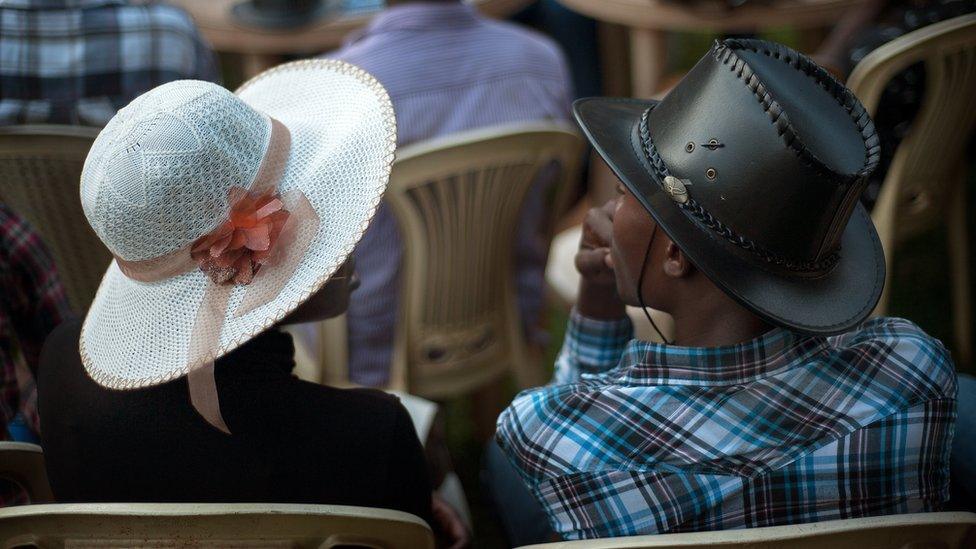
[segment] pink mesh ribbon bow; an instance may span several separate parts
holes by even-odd
[[[259,268],[268,261],[289,216],[279,195],[273,191],[260,195],[235,187],[230,192],[229,201],[233,205],[228,219],[210,234],[198,239],[191,250],[191,256],[215,284],[232,284],[246,285],[251,283]]]

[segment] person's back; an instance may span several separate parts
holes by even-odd
[[[430,519],[430,497],[425,461],[408,413],[395,397],[374,390],[341,390],[303,381],[292,375],[294,349],[289,335],[271,329],[216,362],[216,376],[221,412],[234,436],[226,436],[203,421],[188,401],[186,378],[132,391],[117,391],[101,387],[86,374],[78,350],[81,322],[71,321],[58,328],[46,342],[38,381],[43,445],[53,492],[60,502],[242,502],[323,503],[392,508]]]
[[[574,113],[584,132],[621,181],[617,198],[588,213],[575,263],[581,275],[579,297],[550,386],[523,392],[499,418],[496,447],[491,447],[498,479],[511,478],[512,467],[545,511],[554,531],[568,539],[795,524],[835,519],[939,510],[949,497],[949,455],[956,412],[956,375],[947,349],[909,321],[889,318],[869,319],[886,281],[884,253],[870,217],[857,200],[880,157],[875,125],[853,93],[805,56],[784,46],[760,40],[719,40],[662,101],[592,97],[575,102]],[[673,339],[661,344],[635,340],[625,304],[664,311],[674,318]],[[512,530],[539,534],[511,517]]]
[[[326,55],[359,66],[377,78],[389,92],[398,119],[398,145],[402,146],[423,140],[485,126],[537,120],[565,120],[569,118],[570,94],[569,74],[563,54],[552,40],[531,30],[507,22],[492,20],[478,14],[475,8],[459,2],[402,2],[379,14],[369,27],[342,48]]]
[[[531,490],[543,503],[559,534],[572,538],[583,538],[768,526],[877,515],[937,511],[949,497],[948,451],[955,414],[955,373],[947,350],[909,321],[892,318],[871,319],[855,330],[829,338],[807,337],[777,328],[748,342],[720,347],[684,347],[631,340],[631,321],[602,322],[576,316],[571,322],[553,386],[521,394],[499,419],[499,445],[518,464]],[[574,494],[586,493],[587,504],[580,506]],[[600,518],[624,510],[615,521]],[[567,446],[566,440],[587,442]]]
[[[0,4],[0,35],[4,41],[0,53],[0,125],[43,123],[103,126],[121,108],[137,96],[162,83],[182,79],[219,80],[213,54],[202,40],[188,15],[176,7],[163,4],[133,4],[120,0],[7,0]]]
[[[478,14],[473,7],[451,0],[436,2],[400,2],[378,15],[367,29],[341,49],[326,56],[351,62],[374,75],[388,90],[396,113],[399,146],[476,128],[511,123],[568,119],[571,93],[568,70],[559,46],[544,36],[509,23],[490,20]],[[349,368],[352,381],[376,387],[388,382],[397,309],[402,242],[391,212],[383,205],[354,254],[363,274],[361,291],[353,297],[349,312]],[[528,198],[523,211],[515,253],[520,309],[531,334],[541,308],[546,244],[538,238],[538,228],[544,213],[543,190],[537,188]]]

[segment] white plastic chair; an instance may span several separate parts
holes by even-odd
[[[969,549],[976,547],[976,513],[946,512],[896,515],[760,528],[613,538],[532,545],[522,549],[665,549],[719,547],[726,549]]]
[[[32,504],[53,502],[54,498],[49,483],[45,466],[44,456],[40,446],[28,443],[9,441],[0,441],[0,478],[8,480],[20,486],[27,492],[29,500]]]
[[[39,234],[50,251],[71,305],[76,313],[85,313],[111,260],[111,255],[90,227],[84,215],[79,196],[80,176],[88,151],[99,132],[98,128],[56,125],[0,126],[0,201],[28,222]]]
[[[951,270],[957,365],[970,364],[972,359],[972,313],[966,218],[966,172],[973,159],[966,158],[966,147],[976,127],[976,108],[973,103],[976,92],[976,14],[969,14],[928,26],[907,34],[880,47],[864,58],[850,75],[847,85],[860,99],[870,114],[875,114],[883,89],[895,75],[915,63],[924,62],[926,84],[922,105],[907,135],[895,152],[872,215],[884,248],[888,269],[885,289],[874,315],[885,315],[889,304],[894,254],[901,242],[941,223],[946,222]]]
[[[133,548],[186,547],[278,547],[301,548],[364,547],[379,549],[407,548],[434,549],[433,534],[424,521],[410,514],[389,510],[346,506],[277,504],[112,504],[63,504],[31,505],[0,509],[0,547],[120,547]]]
[[[437,400],[470,393],[493,382],[507,372],[514,372],[522,387],[543,382],[530,360],[523,337],[512,274],[512,259],[519,212],[540,171],[556,162],[556,181],[550,182],[545,227],[550,238],[557,216],[567,209],[584,143],[577,132],[564,124],[540,123],[490,127],[413,144],[398,151],[386,197],[403,235],[404,259],[400,306],[389,388]],[[342,319],[322,323],[322,348],[326,384],[342,386],[348,384],[345,324]]]

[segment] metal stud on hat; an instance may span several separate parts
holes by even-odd
[[[686,187],[692,183],[686,179],[680,179],[671,175],[664,177],[664,188],[674,201],[680,204],[686,204],[690,198]]]

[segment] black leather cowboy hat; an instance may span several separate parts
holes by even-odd
[[[842,332],[861,322],[874,309],[883,288],[885,271],[883,251],[872,221],[858,199],[879,157],[878,139],[871,119],[852,93],[808,58],[782,45],[758,40],[719,40],[663,101],[605,98],[580,99],[573,105],[576,118],[594,147],[665,232],[706,276],[734,299],[773,324],[812,335]]]

